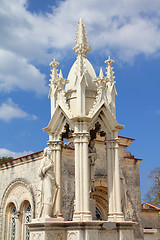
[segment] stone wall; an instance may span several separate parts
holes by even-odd
[[[142,212],[142,219],[144,231],[144,240],[151,240],[153,239],[158,240],[160,239],[159,222],[160,224],[159,219],[159,210],[149,209],[143,209]]]
[[[140,188],[139,167],[140,162],[143,160],[135,158],[130,152],[126,151],[126,147],[129,147],[130,145],[134,140],[132,139],[126,139],[122,137],[120,137],[120,164],[121,178],[125,177],[124,178],[124,182],[126,190],[126,208],[124,211],[126,221],[127,220],[131,220],[138,223],[139,224],[135,226],[134,235],[135,233],[135,239],[143,239],[143,231],[141,215],[141,199]]]
[[[6,215],[7,209],[10,203],[11,203],[16,206],[17,211],[22,212],[22,205],[23,205],[25,201],[27,201],[31,204],[32,208],[32,215],[33,219],[36,215],[35,210],[35,204],[37,204],[38,198],[39,177],[38,177],[37,173],[37,169],[39,168],[40,161],[42,157],[43,152],[39,152],[32,155],[31,155],[10,161],[6,163],[0,165],[0,177],[1,181],[0,188],[0,233],[4,233],[4,228],[7,223]],[[5,236],[0,234],[0,239],[5,239]],[[21,214],[21,212],[20,214],[20,218],[22,221]]]
[[[27,185],[26,192],[26,198],[29,191],[32,196],[29,200],[31,204],[32,210],[32,217],[37,218],[39,210],[40,192],[40,180],[37,174],[43,154],[43,151],[37,153],[11,161],[7,163],[0,165],[0,176],[1,180],[0,191],[0,200],[1,212],[0,221],[1,233],[5,223],[4,214],[4,208],[6,200],[6,194],[10,186],[14,183],[20,184],[20,183],[24,184],[24,190]],[[120,169],[122,181],[122,188],[126,189],[127,195],[125,202],[126,206],[125,215],[126,220],[132,220],[138,222],[135,232],[136,239],[141,239],[143,238],[141,222],[141,203],[140,194],[139,171],[139,167],[140,159],[136,159],[128,152],[126,152],[126,147],[130,146],[134,139],[120,137]],[[104,138],[97,135],[97,139],[95,140],[95,144],[97,151],[97,159],[95,165],[95,190],[92,194],[92,197],[97,201],[97,205],[102,212],[104,220],[107,220],[108,207],[107,190],[107,164],[105,146],[104,142]],[[69,147],[64,147],[62,153],[62,203],[63,215],[65,220],[71,220],[72,218],[74,207],[74,146]],[[36,206],[36,212],[35,209],[35,204]]]
[[[74,186],[75,178],[74,180],[75,175],[74,162],[74,149],[72,148],[63,148],[62,157],[62,185],[62,213],[65,221],[66,220],[72,220],[73,213],[74,207]]]

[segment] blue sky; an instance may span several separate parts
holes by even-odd
[[[160,160],[160,84],[160,0],[130,0],[115,0],[111,1],[107,0],[85,0],[77,1],[73,0],[59,1],[48,0],[44,1],[40,0],[1,0],[0,13],[0,27],[1,31],[0,46],[0,131],[1,135],[0,142],[0,155],[11,155],[15,157],[42,150],[46,145],[48,138],[47,134],[42,131],[42,128],[46,127],[50,118],[50,102],[48,98],[50,68],[49,63],[55,58],[60,64],[64,77],[66,78],[71,67],[76,58],[76,54],[71,50],[74,45],[75,32],[79,18],[82,17],[86,25],[89,40],[89,44],[92,48],[92,52],[87,55],[89,60],[95,69],[97,76],[99,73],[99,68],[102,67],[105,73],[105,65],[104,61],[110,56],[115,61],[114,66],[116,85],[118,96],[116,97],[117,111],[117,119],[119,123],[125,125],[125,129],[120,132],[120,135],[137,139],[128,150],[136,157],[143,159],[140,169],[142,196],[146,193],[150,186],[150,183],[147,177],[150,171],[159,166]]]

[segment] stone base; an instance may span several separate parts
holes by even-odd
[[[91,221],[92,220],[92,216],[90,211],[88,212],[82,212],[84,213],[80,212],[81,213],[77,212],[74,212],[73,217],[73,221],[77,221],[75,222],[79,221],[77,222],[84,221]]]
[[[136,224],[132,222],[121,222],[116,223],[104,221],[90,221],[86,222],[68,221],[47,221],[43,222],[34,220],[30,223],[26,224],[29,226],[30,232],[30,240],[101,240],[103,239],[108,240],[112,239],[113,240],[135,240],[133,234],[133,226]]]
[[[124,220],[124,216],[122,212],[118,213],[110,214],[108,216],[108,220],[112,222],[123,222]]]

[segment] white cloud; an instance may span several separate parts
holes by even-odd
[[[32,153],[34,152],[30,151],[18,152],[14,152],[4,148],[0,148],[0,157],[11,157],[16,158],[31,154]]]
[[[12,119],[19,118],[26,118],[31,120],[35,120],[38,118],[35,115],[29,114],[26,112],[20,109],[17,104],[16,104],[11,100],[13,99],[8,98],[6,102],[2,103],[0,107],[0,119],[6,122],[8,122],[12,120]]]
[[[58,61],[64,54],[64,50],[71,49],[74,43],[76,24],[81,16],[87,24],[89,40],[94,50],[98,50],[106,55],[110,54],[118,57],[124,61],[128,61],[133,60],[135,56],[139,54],[150,55],[158,55],[160,48],[160,28],[159,24],[160,14],[160,0],[154,0],[152,4],[150,0],[124,0],[114,1],[104,0],[99,1],[93,0],[82,0],[77,1],[73,0],[59,1],[58,7],[53,6],[53,13],[32,13],[27,10],[27,0],[1,0],[0,21],[1,36],[0,41],[0,46],[1,50],[0,55],[0,72],[3,71],[0,76],[0,91],[12,90],[19,88],[25,91],[33,90],[37,93],[42,94],[46,92],[45,80],[45,76],[38,71],[39,64],[48,64],[53,57],[58,57]]]
[[[0,90],[10,92],[11,90],[20,89],[26,91],[28,90],[35,91],[38,95],[46,93],[48,88],[46,86],[45,79],[45,75],[40,73],[38,69],[27,61],[26,58],[22,57],[17,54],[4,50],[0,49],[0,58],[2,59],[0,62]]]
[[[3,0],[2,8],[1,21],[2,37],[0,41],[1,46],[4,48],[22,55],[31,60],[35,60],[39,62],[47,62],[51,56],[48,52],[48,50],[56,54],[55,49],[60,50],[71,46],[74,42],[76,24],[81,16],[87,24],[87,28],[90,36],[90,40],[95,48],[117,48],[121,49],[125,52],[130,50],[134,55],[140,52],[145,54],[152,53],[160,49],[160,44],[159,40],[160,34],[159,28],[160,6],[160,0],[155,0],[151,8],[150,0],[130,0],[111,1],[101,0],[102,1],[85,0],[77,1],[73,0],[59,1],[59,5],[56,9],[54,6],[52,13],[42,15],[42,13],[37,14],[27,11],[27,1],[23,0],[9,0],[7,1]]]

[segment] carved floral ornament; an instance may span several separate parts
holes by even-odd
[[[77,240],[78,239],[78,235],[77,237],[78,233],[76,231],[74,232],[70,232],[68,235],[68,239],[71,240]]]

